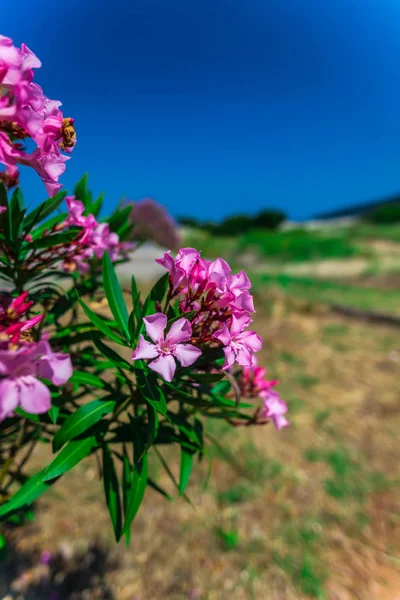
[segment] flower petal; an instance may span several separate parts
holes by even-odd
[[[262,339],[259,335],[252,331],[247,331],[240,334],[239,338],[241,343],[247,347],[250,351],[257,352],[262,349]]]
[[[190,340],[192,332],[192,327],[190,323],[186,318],[183,318],[173,323],[169,331],[166,336],[166,340],[174,344],[178,344]]]
[[[178,359],[183,367],[186,367],[192,365],[202,353],[200,349],[190,344],[179,344],[176,348],[174,352],[174,356]]]
[[[149,368],[160,374],[166,381],[171,382],[175,373],[176,368],[176,364],[174,359],[172,355],[161,355],[160,357],[148,364]]]
[[[168,320],[166,315],[162,313],[157,313],[148,316],[143,319],[145,325],[146,331],[150,338],[156,343],[161,336],[162,338]]]
[[[237,353],[236,358],[236,362],[240,365],[245,367],[249,367],[253,366],[253,357],[250,351],[250,350],[245,347],[242,347]]]
[[[45,384],[34,377],[30,375],[18,378],[18,382],[21,386],[20,397],[20,405],[26,412],[34,414],[40,414],[49,410],[51,406],[51,396],[50,391]]]
[[[234,364],[235,360],[235,354],[231,347],[227,346],[228,347],[223,348],[223,351],[225,356],[225,360],[223,366],[221,368],[225,370],[229,368]]]
[[[154,344],[144,339],[143,335],[140,335],[139,343],[132,356],[132,360],[148,359],[157,358],[158,354],[157,350]]]
[[[223,329],[218,331],[213,334],[213,336],[224,344],[224,346],[228,346],[231,340],[231,336],[228,325],[227,327],[226,325]]]
[[[0,421],[4,419],[11,413],[16,409],[19,403],[19,388],[17,379],[6,378],[0,381]]]

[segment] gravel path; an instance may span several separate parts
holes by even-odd
[[[150,243],[146,243],[133,253],[131,261],[124,263],[117,268],[117,273],[122,280],[130,278],[133,273],[138,280],[152,280],[157,278],[164,274],[165,270],[162,266],[155,262],[155,258],[161,258],[166,250]]]

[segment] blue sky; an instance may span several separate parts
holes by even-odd
[[[25,41],[44,63],[36,77],[47,95],[62,101],[65,115],[75,117],[79,141],[62,181],[68,189],[86,171],[94,192],[105,191],[109,209],[123,196],[136,200],[150,195],[166,205],[174,215],[195,215],[204,219],[219,218],[234,212],[255,212],[262,208],[281,207],[293,218],[304,218],[319,212],[400,191],[400,35],[400,4],[394,0],[200,0],[57,0],[18,0],[2,12],[2,33],[13,38],[16,44]],[[45,198],[44,188],[36,175],[25,172],[22,180],[27,199],[34,202]]]

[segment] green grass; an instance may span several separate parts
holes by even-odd
[[[389,479],[383,474],[369,469],[362,458],[358,456],[354,456],[346,449],[340,445],[330,451],[319,451],[313,448],[309,449],[305,452],[305,457],[311,462],[325,462],[331,468],[331,476],[324,480],[324,488],[327,494],[340,502],[347,501],[352,499],[360,503],[364,502],[368,494],[386,489],[392,485]]]
[[[211,258],[221,256],[228,260],[235,260],[245,251],[249,250],[267,258],[271,261],[280,263],[287,262],[296,262],[332,258],[347,258],[360,254],[361,250],[349,237],[346,230],[312,231],[301,229],[295,229],[287,231],[250,230],[237,237],[224,237],[212,236],[204,232],[193,232],[188,235],[185,240],[186,245],[198,248],[202,251],[204,255]]]
[[[347,258],[360,254],[361,250],[353,243],[343,231],[336,233],[330,233],[300,229],[285,231],[265,231],[255,230],[246,233],[239,238],[238,246],[241,251],[247,248],[253,248],[260,254],[272,260],[283,262],[297,262],[333,258]]]
[[[362,310],[380,311],[394,314],[400,311],[400,290],[382,290],[370,287],[359,287],[343,283],[321,280],[305,277],[298,277],[287,275],[262,274],[250,276],[259,296],[268,291],[267,286],[276,286],[291,298],[310,302],[312,304],[326,304],[330,305],[337,304],[344,305]]]
[[[357,224],[347,229],[348,235],[354,239],[359,240],[382,240],[400,243],[400,225],[398,222],[397,224],[387,225]]]
[[[235,529],[231,529],[217,528],[215,532],[218,540],[221,546],[222,550],[226,551],[230,551],[235,550],[239,546],[240,540],[239,532]]]
[[[294,585],[303,593],[311,597],[323,599],[327,597],[324,591],[324,584],[327,578],[327,571],[325,563],[323,560],[323,541],[320,531],[322,526],[318,521],[310,519],[304,519],[304,521],[299,521],[295,520],[291,521],[281,530],[280,535],[284,544],[285,551],[275,551],[273,554],[273,562],[291,577]]]
[[[231,486],[227,489],[217,493],[217,498],[220,503],[227,505],[240,504],[254,497],[255,493],[254,489],[248,485],[243,483],[241,484],[236,484]]]

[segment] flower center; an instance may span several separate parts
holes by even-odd
[[[173,344],[164,339],[159,341],[157,346],[160,353],[164,355],[171,355],[175,349],[176,346]]]

